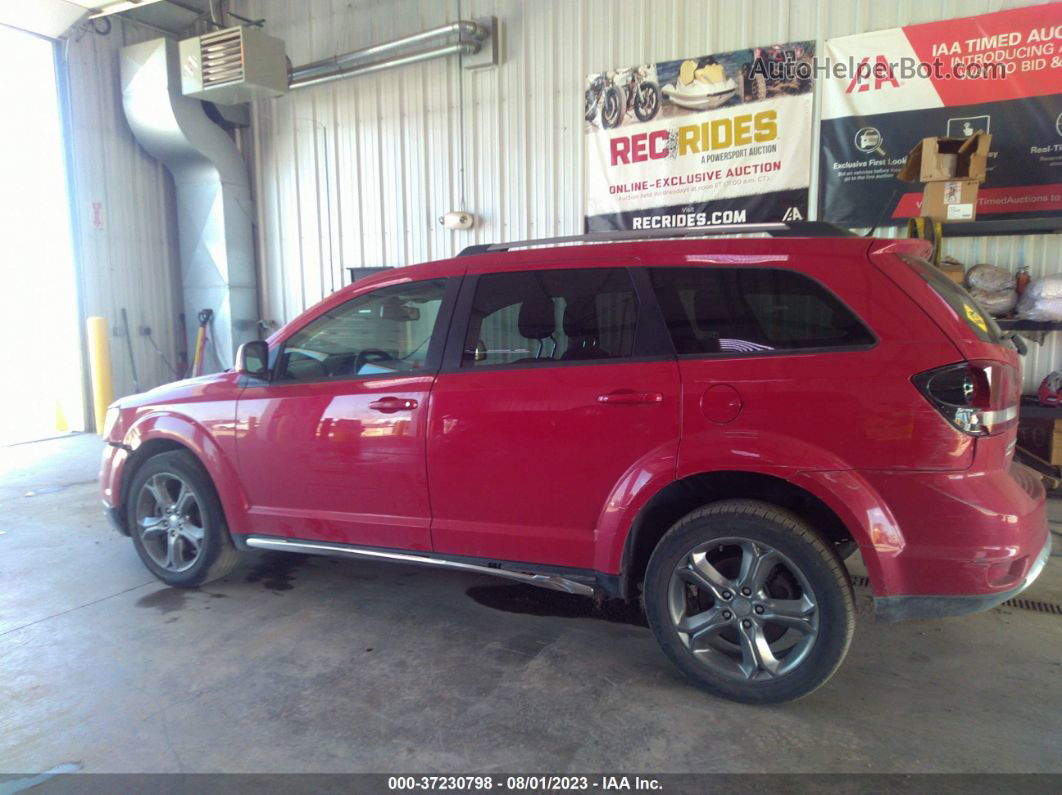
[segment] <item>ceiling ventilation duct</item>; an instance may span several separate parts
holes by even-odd
[[[129,124],[141,146],[171,171],[176,188],[183,299],[190,351],[193,346],[196,318],[202,309],[213,309],[213,339],[220,369],[231,367],[238,344],[257,337],[257,299],[253,249],[251,192],[246,166],[236,146],[223,129],[209,119],[200,101],[182,95],[177,43],[167,39],[158,39],[121,48],[120,63],[124,110]],[[210,371],[211,356],[207,355],[205,373]]]
[[[491,16],[474,20],[461,20],[383,43],[293,68],[289,72],[288,88],[292,90],[456,54],[462,55],[464,68],[479,69],[497,65],[499,56],[497,20]],[[433,41],[442,42],[431,46],[409,49]]]
[[[288,71],[284,45],[281,40],[268,36],[256,28],[234,27],[183,40],[179,44],[183,93],[187,96],[224,104],[238,104],[256,99],[280,96],[286,92],[288,84]]]

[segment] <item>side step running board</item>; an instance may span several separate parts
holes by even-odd
[[[380,559],[403,563],[432,566],[460,570],[506,578],[549,589],[587,596],[593,596],[596,590],[590,585],[556,575],[527,573],[460,562],[408,553],[314,542],[298,541],[268,537],[250,536],[245,539],[247,546],[254,548],[330,556],[348,556],[367,559]]]

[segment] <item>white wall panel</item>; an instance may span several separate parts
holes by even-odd
[[[463,18],[494,15],[502,24],[502,66],[478,72],[463,71],[455,57],[296,91],[282,98],[255,103],[253,137],[263,318],[280,324],[347,282],[345,267],[407,264],[449,256],[472,243],[572,233],[582,229],[583,185],[582,95],[584,74],[618,65],[668,59],[795,39],[827,38],[900,25],[989,12],[1029,3],[998,0],[749,0],[302,0],[233,0],[233,11],[265,20],[267,32],[284,40],[293,64],[305,63]],[[116,48],[133,33],[116,25],[111,37],[89,36],[70,47],[79,148],[91,162],[79,169],[79,207],[96,194],[103,195],[110,219],[102,235],[84,227],[89,310],[113,316],[114,309],[128,304],[132,324],[150,323],[170,356],[176,304],[176,260],[171,191],[166,173],[137,147],[121,115]],[[1029,265],[1033,275],[1062,270],[1058,235],[951,240],[946,251],[969,264],[986,260],[1007,267]],[[1053,335],[1027,358],[1027,387],[1062,363],[1062,335]],[[481,219],[468,233],[443,230],[436,219],[450,209],[467,209]],[[146,371],[153,355],[136,343]],[[142,382],[163,380],[159,364]],[[116,370],[125,366],[115,339]]]
[[[697,0],[310,0],[245,0],[239,4],[249,17],[266,18],[269,32],[284,39],[295,65],[344,52],[461,18],[495,15],[503,27],[501,67],[469,73],[453,58],[297,91],[281,99],[258,103],[254,113],[261,129],[258,157],[265,245],[263,266],[269,276],[262,304],[267,318],[280,323],[345,282],[343,267],[407,264],[451,255],[472,243],[576,233],[582,229],[583,185],[582,95],[584,74],[617,66],[800,39],[823,41],[829,37],[999,10],[1028,3],[993,0],[903,0],[885,3],[865,0],[754,0],[740,3]],[[951,240],[946,251],[969,264],[986,261],[1013,268],[1027,264],[1034,276],[1062,269],[1058,235]],[[1026,362],[1026,386],[1031,389],[1048,370],[1062,366],[1062,335],[1051,335],[1043,348],[1034,346]],[[450,208],[476,212],[480,223],[470,232],[445,232],[435,219]]]
[[[153,339],[169,361],[175,365],[179,303],[179,267],[172,181],[165,169],[138,146],[126,122],[122,107],[118,55],[120,47],[158,35],[115,21],[109,35],[103,36],[88,32],[63,44],[69,84],[71,143],[74,155],[72,169],[75,246],[79,249],[82,301],[87,315],[105,316],[112,331],[110,342],[115,396],[134,392],[132,374],[124,338],[113,333],[121,327],[121,308],[126,307],[141,390],[174,380],[174,374],[137,329],[143,326],[151,327]],[[93,203],[100,203],[102,227],[95,226]]]

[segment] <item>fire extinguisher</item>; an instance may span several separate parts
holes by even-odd
[[[1028,267],[1021,267],[1017,275],[1015,287],[1019,300],[1031,281]]]

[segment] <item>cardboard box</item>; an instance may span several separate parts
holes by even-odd
[[[1062,465],[1062,419],[1038,418],[1020,418],[1016,443],[1031,453],[1044,461],[1056,466]]]
[[[901,181],[926,183],[945,180],[968,179],[983,182],[987,172],[987,159],[991,144],[991,135],[978,132],[968,138],[926,137],[911,150],[898,176]]]
[[[945,259],[939,266],[944,275],[957,284],[962,285],[965,275],[965,268],[961,263]]]
[[[955,180],[930,182],[925,185],[921,212],[922,216],[945,222],[975,221],[978,189],[978,180],[969,180]]]
[[[987,174],[987,159],[991,144],[991,135],[978,132],[968,138],[925,138],[911,150],[902,169],[897,176],[901,181],[925,183],[921,216],[943,222],[975,221],[978,187]]]

